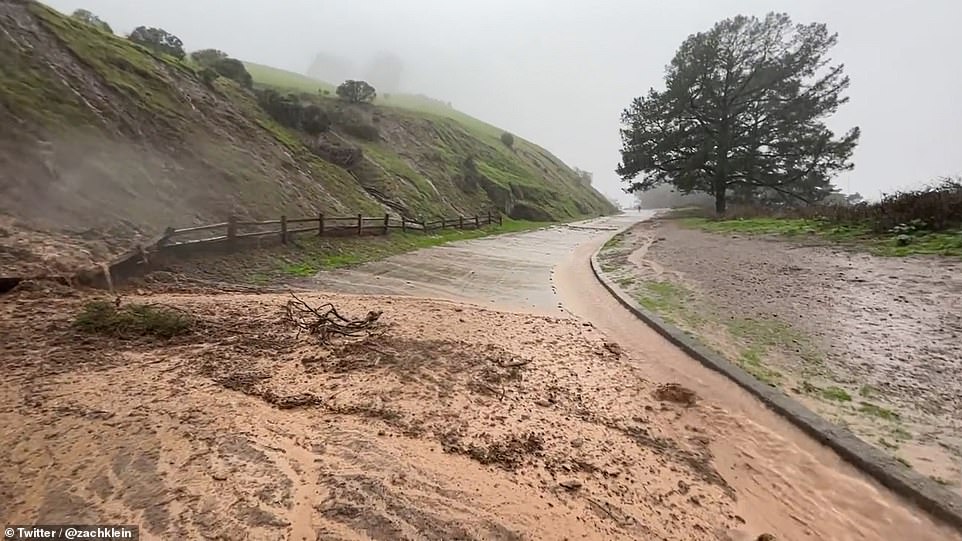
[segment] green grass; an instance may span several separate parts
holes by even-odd
[[[663,315],[671,315],[683,309],[685,300],[689,298],[690,293],[682,287],[667,281],[644,281],[634,293],[635,298],[642,306],[651,311]]]
[[[807,236],[820,238],[836,242],[850,244],[881,256],[900,257],[912,255],[931,255],[962,256],[962,231],[954,231],[934,233],[928,232],[920,232],[909,236],[909,243],[901,246],[895,234],[875,234],[866,226],[855,224],[837,224],[822,220],[808,219],[772,218],[728,219],[720,220],[690,217],[678,219],[686,227],[701,229],[709,232],[726,234],[739,233],[754,235],[774,234],[792,238]]]
[[[852,402],[852,397],[846,390],[836,386],[830,386],[819,390],[819,394],[824,400],[839,402]]]
[[[758,380],[771,386],[777,387],[783,377],[783,374],[765,365],[762,359],[764,352],[753,348],[749,348],[743,352],[736,363]]]
[[[862,401],[859,405],[859,411],[867,415],[890,421],[895,421],[900,419],[900,416],[894,411],[872,403]]]
[[[185,313],[169,307],[140,304],[129,304],[119,307],[113,302],[105,300],[94,300],[86,303],[73,321],[74,327],[85,332],[106,335],[121,338],[133,338],[145,336],[152,336],[160,338],[170,338],[190,331],[194,320]]]

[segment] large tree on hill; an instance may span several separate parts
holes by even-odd
[[[185,56],[182,40],[176,36],[162,29],[141,26],[134,29],[128,37],[132,41],[147,47],[161,53],[164,53],[175,57],[182,60]]]
[[[360,81],[348,80],[340,85],[336,90],[337,95],[343,99],[353,103],[366,103],[373,102],[376,97],[376,89],[366,82]]]
[[[711,30],[693,35],[683,43],[666,71],[664,91],[650,90],[646,97],[636,98],[623,114],[622,162],[616,170],[632,191],[649,189],[660,184],[670,184],[682,193],[703,192],[713,195],[717,213],[724,213],[728,194],[774,193],[796,200],[814,202],[830,192],[830,180],[836,173],[853,168],[850,158],[858,140],[860,130],[855,127],[839,138],[822,122],[848,100],[842,94],[850,84],[842,65],[833,65],[826,55],[837,41],[837,34],[830,34],[824,24],[794,25],[786,14],[770,14],[763,19],[740,16],[717,23]]]

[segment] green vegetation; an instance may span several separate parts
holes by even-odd
[[[751,375],[760,381],[774,387],[778,385],[783,375],[779,372],[766,366],[761,359],[765,351],[754,348],[749,348],[743,352],[741,356],[737,359],[737,363]]]
[[[190,331],[194,320],[185,313],[170,307],[141,304],[129,304],[119,307],[117,303],[105,300],[97,300],[86,303],[74,320],[74,326],[81,331],[121,338],[133,338],[150,336],[167,339]]]
[[[269,87],[280,91],[316,94],[323,92],[332,93],[336,90],[333,85],[307,76],[284,70],[260,64],[249,62],[244,62],[247,70],[252,76],[256,85],[264,87]]]
[[[878,405],[868,402],[862,401],[859,405],[859,411],[865,414],[882,419],[892,421],[899,420],[900,416],[896,412]]]
[[[906,234],[887,233],[883,234],[874,233],[869,225],[841,224],[824,219],[760,217],[716,220],[704,218],[684,218],[680,220],[683,225],[716,233],[772,234],[790,237],[808,236],[848,244],[866,249],[874,254],[884,256],[904,256],[922,254],[956,256],[962,256],[962,230],[941,232],[915,231],[906,241]]]
[[[832,192],[831,177],[853,167],[850,159],[861,134],[857,127],[838,137],[826,125],[826,121],[847,99],[843,94],[850,83],[841,64],[833,65],[828,55],[838,40],[822,23],[795,25],[786,14],[771,13],[763,18],[738,16],[721,21],[708,30],[690,35],[681,45],[665,72],[665,90],[650,89],[645,95],[635,98],[624,112],[622,159],[617,171],[631,190],[645,190],[668,183],[682,192],[700,192],[713,195],[716,213],[724,214],[729,197],[778,205],[800,200],[819,201]],[[758,77],[763,72],[772,76]]]
[[[817,386],[807,381],[802,383],[801,390],[805,392],[831,402],[852,402],[852,396],[843,388],[836,386],[830,386],[823,388]]]
[[[689,297],[690,293],[682,287],[667,281],[647,281],[640,284],[640,289],[635,291],[635,297],[643,307],[653,312],[664,315],[671,315],[683,309],[685,300]]]
[[[859,392],[859,396],[866,398],[872,398],[878,396],[880,391],[876,387],[867,384],[860,387]]]

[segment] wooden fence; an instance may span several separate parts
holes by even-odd
[[[485,214],[468,217],[442,218],[432,221],[417,221],[404,218],[392,219],[388,213],[381,217],[366,217],[361,214],[350,217],[328,217],[323,214],[310,218],[289,218],[282,215],[279,220],[253,221],[240,221],[232,216],[227,222],[177,229],[169,227],[156,247],[160,248],[235,241],[240,239],[262,237],[275,237],[285,244],[296,234],[313,233],[319,236],[342,236],[387,235],[391,230],[410,231],[426,233],[447,229],[474,229],[493,224],[502,225],[501,213],[494,215],[490,211]]]

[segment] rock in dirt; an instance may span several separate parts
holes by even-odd
[[[759,535],[756,541],[777,541],[776,537],[772,534],[766,533]]]
[[[663,402],[670,402],[682,404],[689,406],[693,406],[697,400],[697,396],[695,392],[676,383],[670,383],[659,386],[653,393],[654,398]]]
[[[559,485],[567,490],[572,491],[576,491],[582,488],[583,484],[579,481],[574,479],[569,479],[571,480],[566,480],[559,483]]]

